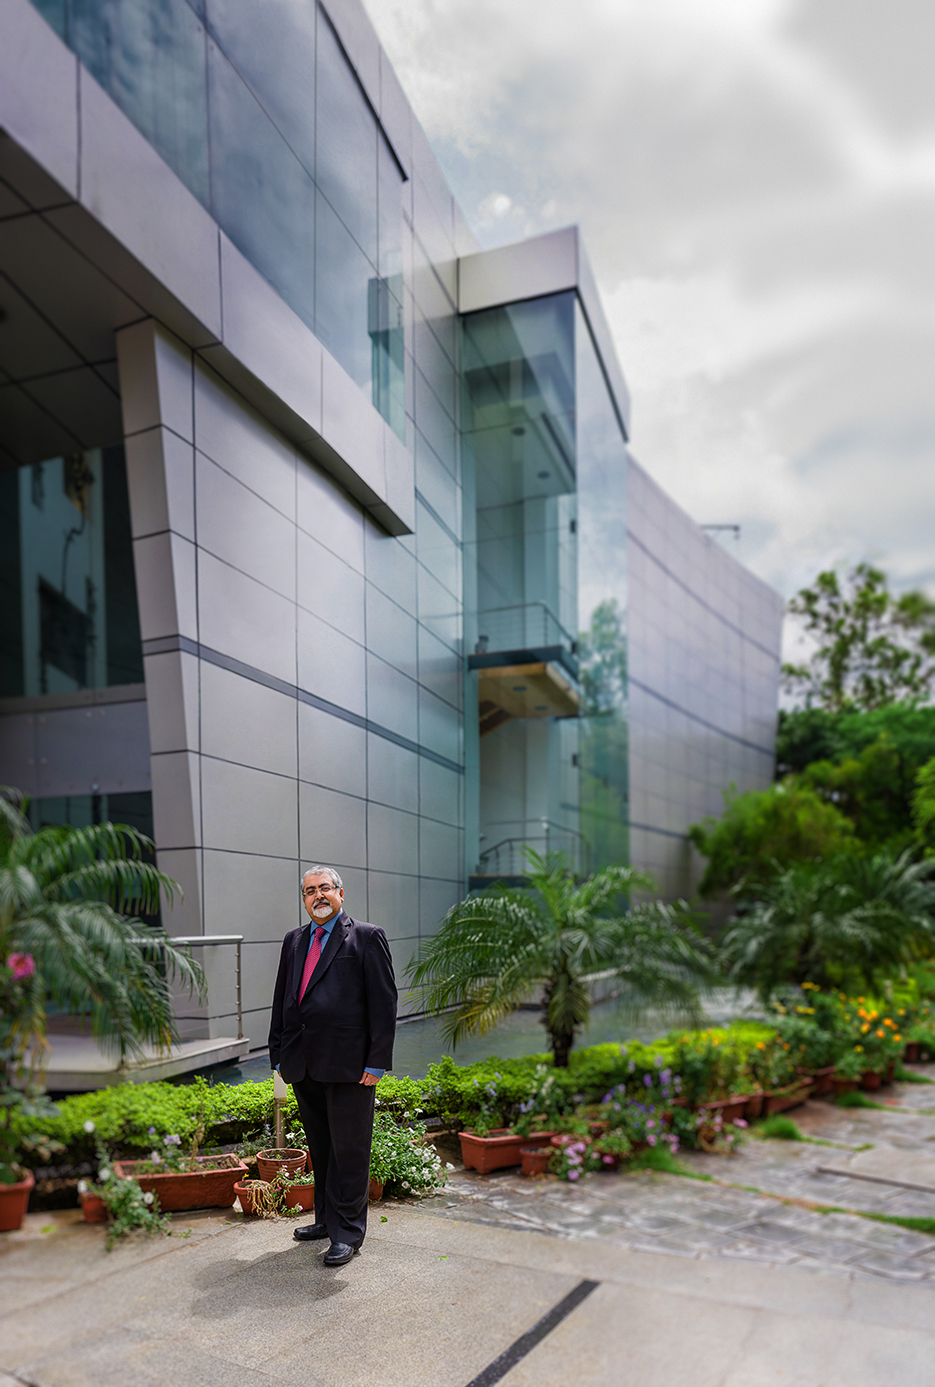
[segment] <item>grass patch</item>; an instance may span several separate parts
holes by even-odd
[[[711,1183],[713,1176],[697,1173],[679,1162],[668,1150],[659,1148],[650,1148],[635,1155],[628,1163],[628,1169],[632,1171],[646,1170],[677,1175]]]
[[[901,1065],[897,1065],[894,1075],[895,1079],[899,1082],[922,1084],[932,1084],[935,1080],[907,1069]]]
[[[865,1109],[885,1109],[886,1105],[873,1101],[858,1089],[841,1094],[835,1101],[837,1107],[854,1109],[858,1108]]]
[[[754,1130],[756,1135],[762,1138],[768,1138],[785,1140],[800,1141],[804,1140],[803,1134],[795,1122],[790,1118],[782,1114],[774,1114],[756,1123]]]
[[[900,1226],[909,1230],[935,1236],[935,1218],[891,1216],[875,1213],[861,1212],[860,1216],[871,1220]]]

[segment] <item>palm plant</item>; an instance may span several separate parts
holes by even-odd
[[[556,1067],[566,1067],[577,1030],[587,1022],[591,1003],[590,982],[596,978],[620,980],[630,1009],[659,1006],[698,1016],[698,985],[713,981],[711,949],[695,928],[684,902],[671,906],[656,901],[627,906],[632,893],[653,890],[652,879],[634,869],[612,865],[578,883],[562,854],[541,855],[526,848],[528,887],[492,886],[479,895],[466,898],[447,912],[436,935],[424,943],[408,970],[414,990],[420,989],[427,1011],[443,1015],[442,1032],[453,1047],[467,1035],[487,1033],[534,991],[541,988],[543,1017]]]
[[[153,929],[128,912],[156,913],[161,889],[170,902],[180,890],[177,883],[145,859],[153,844],[131,827],[109,824],[78,828],[53,826],[34,832],[19,806],[22,797],[13,789],[0,786],[0,959],[28,959],[20,968],[21,980],[29,976],[30,986],[24,986],[10,1042],[21,1057],[31,1049],[34,1059],[45,1051],[45,1007],[50,1002],[67,1013],[90,1014],[91,1034],[107,1049],[118,1052],[121,1060],[139,1055],[146,1043],[165,1049],[177,1039],[168,984],[172,980],[203,998],[205,985],[202,970],[188,955],[171,945],[164,931]],[[34,973],[22,973],[34,963]]]
[[[896,857],[886,851],[867,856],[846,852],[819,861],[793,864],[757,888],[757,898],[731,923],[722,940],[723,957],[735,982],[755,986],[765,1000],[784,984],[811,982],[823,988],[844,986],[871,991],[887,978],[897,977],[905,966],[932,954],[935,943],[935,861],[914,862],[908,852]]]

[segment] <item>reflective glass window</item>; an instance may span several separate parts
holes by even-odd
[[[208,141],[204,27],[185,0],[67,0],[66,39],[81,61],[202,203],[208,204]]]
[[[378,128],[376,119],[326,17],[320,12],[317,58],[317,153],[316,176],[319,187],[371,262],[377,264],[377,162]]]
[[[629,792],[627,689],[627,639],[626,446],[596,351],[580,305],[576,305],[575,352],[579,562],[578,577],[582,714],[579,731],[580,823],[593,867],[628,860]]]
[[[143,681],[143,666],[123,447],[117,446],[50,460],[5,474],[0,485],[2,616],[0,622],[0,691],[3,696],[52,694]]]
[[[248,85],[307,170],[315,175],[315,96],[316,8],[312,0],[264,0],[258,8],[238,0],[207,0],[207,16],[210,33]]]
[[[328,349],[359,386],[371,389],[373,345],[369,334],[372,293],[371,284],[377,284],[375,269],[326,200],[319,193],[317,207],[316,234],[316,306],[315,331]],[[375,320],[379,323],[379,308]]]
[[[212,135],[212,209],[231,239],[313,331],[315,322],[314,288],[315,193],[313,179],[282,138],[241,77],[213,41],[209,45],[210,92]]]

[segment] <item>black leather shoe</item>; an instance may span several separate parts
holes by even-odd
[[[318,1222],[311,1225],[293,1228],[293,1238],[300,1241],[322,1240],[329,1236],[326,1224]]]
[[[359,1254],[359,1245],[356,1246],[339,1242],[333,1244],[323,1258],[323,1266],[339,1266],[350,1262],[353,1256]]]

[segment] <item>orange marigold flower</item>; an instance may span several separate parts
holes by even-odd
[[[885,1038],[886,1032],[881,1028],[876,1031],[877,1038]]]

